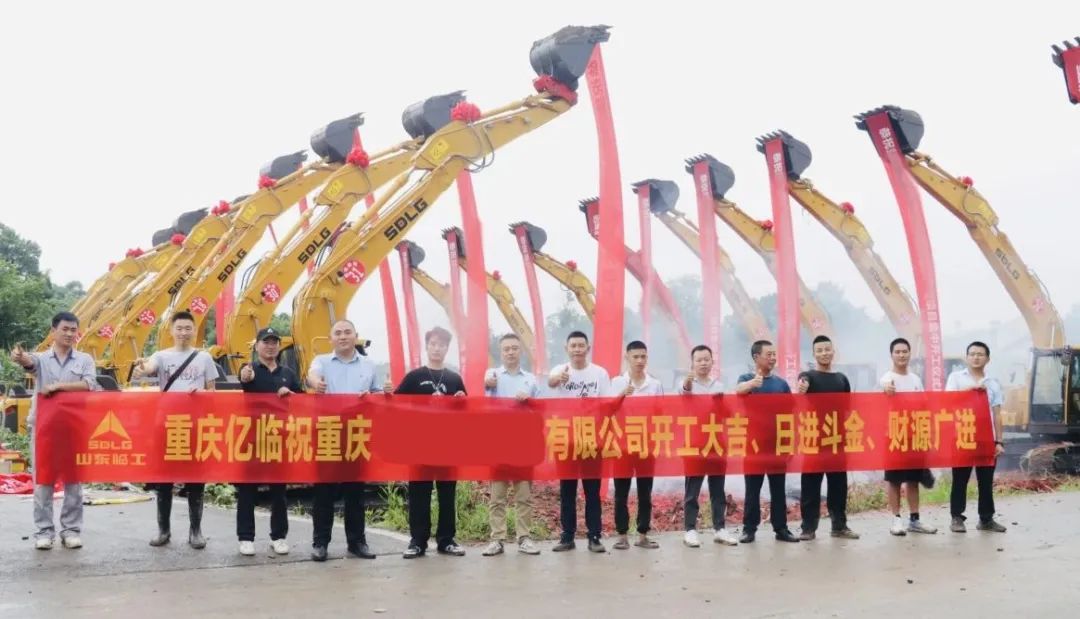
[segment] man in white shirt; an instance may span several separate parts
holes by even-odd
[[[170,328],[174,343],[173,347],[155,352],[147,359],[137,359],[134,363],[133,378],[138,379],[150,375],[156,375],[161,392],[194,393],[200,391],[214,391],[218,372],[216,364],[207,352],[192,347],[195,337],[195,319],[188,311],[177,311],[170,318]],[[185,483],[189,512],[189,545],[195,549],[203,549],[206,545],[206,539],[201,532],[201,522],[204,504],[204,483]],[[171,514],[173,483],[156,484],[159,534],[150,541],[150,546],[159,547],[168,544],[171,538],[170,518]]]
[[[587,398],[606,397],[611,395],[610,381],[607,372],[589,361],[590,344],[587,335],[580,331],[573,331],[567,336],[566,347],[569,362],[554,368],[547,379],[551,397],[574,397]],[[576,547],[574,540],[577,524],[576,500],[578,479],[560,479],[560,522],[562,530],[559,543],[552,550],[556,552],[570,551]],[[591,552],[604,553],[606,549],[600,540],[602,532],[602,517],[599,479],[582,479],[581,484],[585,497],[585,517],[588,539],[588,548]]]
[[[947,379],[946,391],[975,390],[985,392],[989,401],[993,422],[995,442],[995,459],[1005,451],[1002,439],[1002,422],[1000,411],[1004,399],[1002,387],[997,380],[986,376],[985,368],[990,358],[989,347],[980,340],[967,345],[966,354],[967,368],[951,373]],[[978,507],[979,521],[977,530],[1004,533],[1007,528],[993,519],[995,512],[993,496],[993,478],[996,461],[994,465],[975,467],[978,491]],[[951,530],[959,533],[966,532],[964,513],[967,501],[967,488],[973,467],[953,467],[953,483],[950,500],[952,521]]]
[[[636,340],[627,345],[625,355],[628,369],[627,373],[614,377],[611,382],[612,393],[622,396],[664,396],[663,387],[659,380],[647,374],[648,353],[646,343]],[[658,543],[646,535],[651,527],[651,516],[652,510],[651,495],[653,484],[653,477],[648,474],[653,467],[650,460],[635,467],[638,500],[637,519],[637,531],[640,537],[634,542],[635,546],[648,549],[658,548]],[[629,549],[630,544],[628,539],[629,521],[628,501],[631,482],[631,477],[614,479],[615,496],[614,504],[615,527],[619,537],[613,548],[619,550]]]
[[[535,556],[541,552],[529,536],[532,523],[531,482],[528,478],[514,481],[496,480],[491,481],[489,516],[491,532],[491,542],[483,552],[483,556],[494,556],[503,553],[507,535],[507,497],[510,484],[514,486],[515,506],[515,529],[519,553]],[[487,370],[484,393],[489,397],[514,398],[521,403],[537,396],[539,387],[535,376],[521,368],[521,340],[516,334],[510,333],[500,337],[499,344],[502,367]]]
[[[722,393],[722,383],[711,375],[714,362],[712,349],[704,344],[694,347],[691,351],[691,373],[684,380],[681,386],[681,393],[685,395],[716,394]],[[738,544],[738,539],[725,528],[726,509],[725,476],[721,475],[708,475],[708,487],[711,513],[714,532],[713,539],[715,543],[733,546]],[[700,547],[700,539],[696,529],[699,510],[699,496],[705,475],[685,477],[684,500],[684,545],[694,548]]]

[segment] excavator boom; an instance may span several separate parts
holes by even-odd
[[[517,222],[510,225],[510,232],[516,236],[518,228],[523,227],[526,232],[525,237],[526,245],[532,256],[535,265],[546,272],[573,293],[588,320],[593,321],[595,312],[595,287],[586,275],[578,270],[575,261],[561,262],[541,251],[547,239],[546,232],[541,228],[527,222]]]
[[[608,39],[606,27],[566,29],[534,44],[530,59],[540,76],[535,83],[539,93],[485,113],[464,102],[460,92],[432,98],[406,109],[403,119],[406,130],[415,138],[424,138],[424,144],[412,159],[410,170],[397,178],[386,193],[349,228],[342,232],[330,253],[300,292],[294,303],[293,335],[301,370],[305,372],[314,355],[329,350],[326,332],[335,319],[346,314],[348,305],[358,288],[375,268],[454,181],[459,173],[472,165],[483,164],[498,148],[560,116],[571,108],[576,97],[573,90],[595,45]],[[420,172],[419,180],[407,187],[411,172]]]

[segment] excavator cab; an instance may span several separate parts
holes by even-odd
[[[637,194],[640,187],[645,186],[649,187],[649,201],[650,211],[658,213],[674,210],[676,204],[680,195],[680,191],[678,186],[675,182],[667,180],[647,179],[632,184],[634,193]]]
[[[757,138],[757,149],[760,153],[765,154],[765,144],[776,139],[780,139],[782,143],[782,148],[786,169],[786,175],[791,180],[799,180],[802,174],[812,161],[812,155],[808,145],[796,139],[788,133],[781,130]]]
[[[576,91],[579,79],[584,73],[596,45],[608,41],[610,37],[609,26],[567,26],[553,34],[534,42],[529,55],[531,66],[538,75],[549,75],[570,89]]]
[[[1063,41],[1063,48],[1052,44],[1052,62],[1063,70],[1069,99],[1074,104],[1080,104],[1080,37],[1075,37],[1075,44],[1068,40]]]
[[[1053,350],[1034,349],[1033,353],[1032,374],[1029,394],[1030,408],[1029,428],[1032,434],[1068,435],[1080,433],[1080,355],[1073,347]]]
[[[708,154],[703,154],[686,159],[685,171],[694,174],[694,167],[699,163],[705,162],[708,168],[710,183],[710,188],[713,198],[719,200],[725,199],[726,193],[734,186],[735,176],[732,168]]]
[[[856,127],[861,130],[869,131],[866,120],[871,117],[883,113],[887,114],[896,137],[897,144],[902,152],[906,155],[915,152],[918,148],[924,133],[924,124],[920,115],[915,111],[903,109],[897,106],[887,105],[856,115]]]

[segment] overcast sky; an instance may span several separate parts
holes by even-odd
[[[364,111],[363,139],[370,153],[404,139],[399,117],[404,106],[427,96],[462,89],[484,110],[531,93],[530,42],[569,24],[611,24],[613,35],[604,52],[620,150],[628,245],[638,247],[636,204],[629,183],[648,177],[671,178],[683,188],[682,211],[695,212],[684,157],[707,151],[733,167],[738,180],[728,196],[759,219],[770,213],[765,159],[754,149],[754,137],[781,127],[810,145],[815,160],[804,175],[835,201],[852,201],[894,275],[913,293],[914,285],[898,209],[868,135],[855,129],[851,115],[888,102],[919,111],[927,124],[921,149],[955,175],[970,175],[994,207],[1023,260],[1040,275],[1061,313],[1080,301],[1075,238],[1080,222],[1076,175],[1080,167],[1080,107],[1068,104],[1061,72],[1049,62],[1049,45],[1080,34],[1080,2],[1030,3],[998,13],[979,2],[833,3],[694,3],[670,1],[636,10],[628,3],[547,0],[534,6],[501,2],[437,3],[288,2],[234,3],[16,3],[0,8],[0,55],[4,60],[4,112],[0,117],[0,166],[6,179],[1,221],[42,246],[42,264],[59,281],[91,282],[130,247],[148,247],[152,232],[167,225],[177,214],[255,190],[259,167],[275,156],[306,148],[310,134],[327,121]],[[474,178],[488,266],[501,271],[529,316],[526,284],[508,223],[526,219],[549,230],[548,253],[595,273],[596,245],[588,236],[576,201],[598,193],[596,138],[585,89],[579,108],[500,151],[494,164]],[[961,224],[939,204],[923,196],[934,249],[944,329],[1014,320],[1017,310]],[[799,271],[808,285],[834,280],[875,317],[883,314],[838,242],[792,201]],[[448,271],[439,230],[460,222],[456,193],[451,189],[409,237],[429,250],[424,268],[444,281]],[[760,258],[720,223],[719,237],[751,295],[776,289]],[[698,272],[701,264],[657,222],[653,234],[656,267],[665,279]],[[377,342],[386,337],[379,286],[372,280],[356,297],[349,314]],[[422,329],[447,321],[437,306],[418,290]],[[558,284],[541,273],[545,313],[563,304]],[[635,305],[641,289],[630,280],[626,300]],[[282,234],[296,218],[292,212],[274,225]],[[492,327],[506,328],[492,305]],[[264,239],[253,256],[271,246]]]

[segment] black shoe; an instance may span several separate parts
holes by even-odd
[[[452,540],[449,543],[442,547],[437,548],[438,554],[453,556],[464,556],[466,553],[465,549]]]
[[[564,552],[574,550],[576,547],[576,543],[572,540],[568,541],[561,541],[553,547],[552,552]]]
[[[365,559],[375,559],[376,555],[372,552],[370,550],[366,542],[348,544],[347,549],[348,553],[358,558]]]
[[[799,537],[795,536],[789,529],[783,529],[775,534],[775,540],[780,541],[793,543],[797,543],[800,541]]]
[[[403,559],[413,559],[425,556],[427,550],[415,544],[410,544],[406,550],[403,554]]]
[[[325,562],[328,557],[327,546],[323,545],[314,545],[311,554],[311,560],[318,562]]]
[[[755,542],[756,535],[754,531],[744,531],[739,539],[739,543],[744,544],[749,544]]]
[[[588,544],[588,551],[596,553],[606,553],[607,551],[605,547],[601,542],[599,538],[590,538]]]

